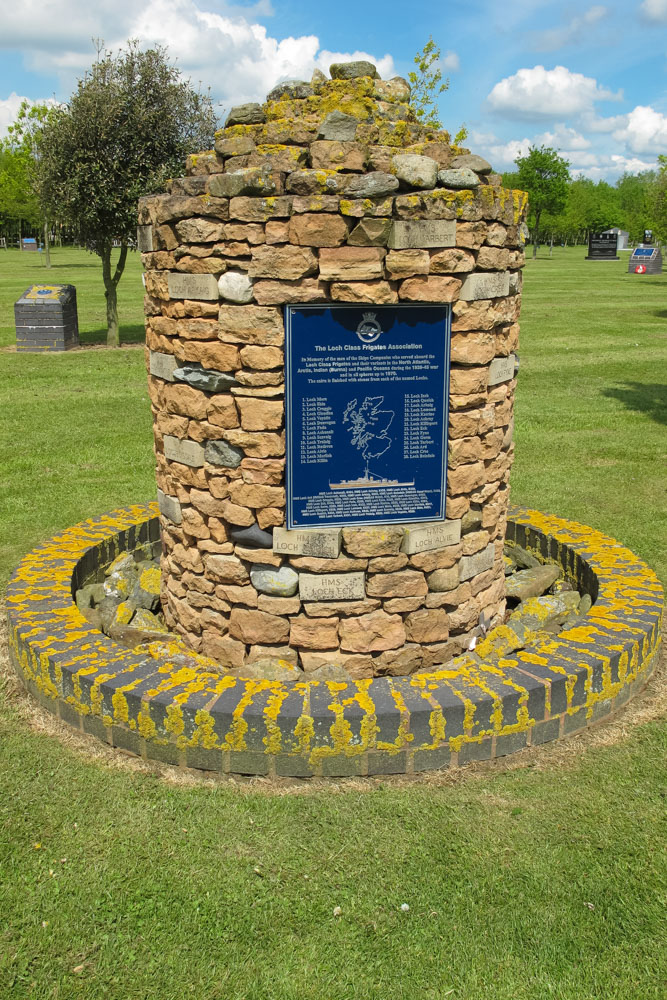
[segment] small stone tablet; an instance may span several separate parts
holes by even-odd
[[[393,249],[430,248],[451,247],[456,245],[456,222],[447,220],[409,220],[394,222],[393,229],[388,241],[389,248]]]
[[[441,522],[436,522],[412,526],[407,524],[404,529],[404,536],[400,551],[409,555],[421,552],[456,544],[461,540],[461,519]]]
[[[342,533],[341,529],[311,530],[292,530],[276,527],[273,534],[273,552],[285,555],[303,555],[322,558],[337,558],[341,549],[341,541]]]
[[[217,279],[213,274],[197,274],[177,273],[169,272],[168,277],[168,287],[170,299],[186,299],[195,300],[218,301],[219,293]]]
[[[489,374],[488,385],[492,386],[514,378],[516,359],[514,354],[511,354],[507,357],[500,357],[494,358],[489,367]]]
[[[320,574],[299,573],[299,595],[302,601],[324,601],[361,600],[365,599],[364,572],[354,572],[352,573]]]

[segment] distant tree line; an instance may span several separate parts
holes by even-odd
[[[532,242],[587,243],[589,234],[617,227],[628,232],[630,242],[641,242],[645,229],[651,229],[657,239],[667,241],[667,157],[659,156],[656,168],[635,174],[625,173],[613,184],[603,180],[595,181],[580,175],[572,179],[569,174],[569,164],[550,148],[532,148],[527,155],[516,159],[517,171],[502,174],[504,186],[527,190],[530,196],[528,220]],[[540,163],[545,173],[545,162],[553,166],[556,161],[560,171],[556,179],[552,178],[540,187]],[[551,199],[545,197],[545,187]]]

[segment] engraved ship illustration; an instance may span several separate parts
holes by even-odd
[[[395,486],[404,487],[409,487],[414,486],[414,480],[407,482],[400,482],[395,479],[388,479],[377,476],[369,471],[368,465],[366,465],[364,475],[355,479],[343,480],[338,483],[333,483],[329,480],[329,488],[332,490],[339,489],[391,487]]]

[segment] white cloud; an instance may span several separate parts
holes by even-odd
[[[460,70],[460,60],[458,54],[452,50],[448,50],[441,58],[439,61],[440,66],[446,71],[456,72]]]
[[[385,79],[395,74],[392,57],[386,54],[381,57],[365,52],[344,53],[321,50],[318,36],[310,35],[280,39],[272,37],[263,25],[248,18],[268,15],[271,6],[262,0],[253,8],[242,8],[223,3],[217,5],[224,13],[200,9],[193,0],[147,0],[139,6],[132,0],[99,0],[95,5],[83,0],[53,0],[48,5],[38,0],[22,0],[3,14],[2,47],[21,49],[30,68],[59,73],[64,94],[72,91],[75,80],[94,60],[91,38],[102,36],[107,49],[116,50],[130,38],[137,38],[143,48],[160,43],[168,48],[170,58],[176,60],[184,75],[211,87],[212,97],[228,108],[243,101],[262,100],[276,83],[285,78],[309,79],[316,67],[327,72],[331,62],[358,58],[371,60]]]
[[[471,137],[471,148],[474,153],[484,155],[492,164],[495,169],[499,171],[515,169],[515,161],[517,157],[527,155],[530,147],[534,143],[526,137],[520,140],[511,140],[504,143],[493,135],[472,132]]]
[[[26,97],[20,96],[14,91],[5,99],[0,99],[0,139],[7,134],[8,128],[16,119],[21,106],[24,101],[31,105],[38,104],[56,105],[58,102],[51,98],[45,98],[40,100],[34,101]]]
[[[536,137],[535,144],[550,147],[558,150],[567,149],[571,151],[587,149],[591,146],[591,142],[583,135],[572,128],[568,127],[564,124],[557,124],[553,131],[547,131]]]
[[[614,132],[614,139],[619,142],[625,142],[630,150],[635,153],[652,153],[656,155],[667,152],[667,116],[654,110],[651,106],[637,106],[627,115],[625,127],[621,128]]]
[[[640,6],[640,11],[644,18],[650,22],[667,24],[667,0],[643,0]]]
[[[648,170],[655,169],[656,165],[655,160],[649,161],[636,157],[628,157],[616,154],[613,154],[610,158],[614,165],[614,174],[627,172],[630,173],[636,173]]]
[[[492,110],[509,118],[532,120],[571,116],[590,110],[596,100],[619,100],[621,96],[599,86],[595,79],[573,72],[562,66],[549,70],[539,65],[531,69],[521,69],[515,74],[502,80],[494,86],[486,101]]]
[[[587,34],[591,28],[608,14],[608,10],[605,6],[597,4],[591,7],[581,15],[575,16],[568,24],[558,28],[548,29],[535,35],[533,43],[538,50],[547,51],[555,51],[568,45],[581,43],[588,41]]]

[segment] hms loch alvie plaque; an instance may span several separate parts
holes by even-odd
[[[286,307],[286,333],[287,528],[300,528],[379,523],[433,521],[445,518],[451,306],[399,306],[298,306]]]

